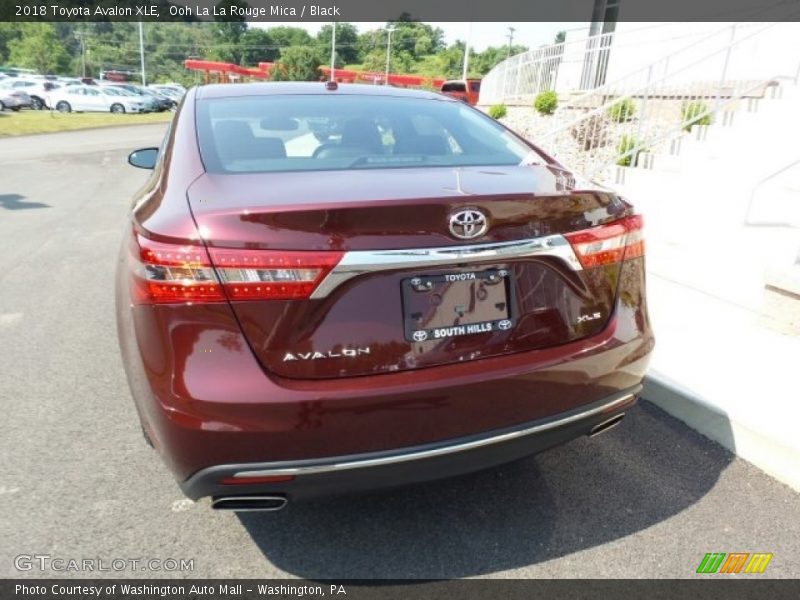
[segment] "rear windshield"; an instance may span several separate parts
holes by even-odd
[[[493,120],[461,103],[438,100],[381,96],[332,95],[277,95],[199,100],[197,107],[197,131],[202,158],[207,171],[219,173],[242,173],[288,171],[308,171],[431,166],[518,165],[532,153],[531,148],[509,133]]]
[[[442,85],[441,92],[466,92],[466,85],[462,82],[449,82],[451,83],[446,83]]]

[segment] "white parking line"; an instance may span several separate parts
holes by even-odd
[[[7,313],[3,314],[0,314],[0,326],[12,325],[22,319],[23,313]]]

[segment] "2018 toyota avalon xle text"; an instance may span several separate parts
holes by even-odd
[[[636,400],[654,342],[646,311],[642,221],[621,196],[577,177],[536,147],[464,103],[433,93],[385,87],[312,83],[207,85],[189,90],[161,146],[133,152],[129,162],[154,171],[134,202],[117,269],[117,321],[123,360],[143,429],[190,498],[212,496],[214,508],[276,510],[294,499],[420,482],[488,468],[615,425]]]

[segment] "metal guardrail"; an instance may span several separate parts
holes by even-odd
[[[761,187],[765,184],[795,167],[800,164],[800,159],[794,159],[787,164],[758,181],[753,187],[751,191],[745,215],[744,224],[747,225],[769,226],[774,227],[795,226],[795,224],[788,221],[757,221],[752,218],[752,211],[756,196]],[[800,252],[798,255],[798,264],[800,264]]]
[[[479,104],[488,105],[495,103],[522,104],[530,105],[539,92],[549,90],[564,92],[595,91],[602,88],[623,85],[629,87],[647,71],[647,67],[637,69],[625,75],[624,79],[605,85],[612,51],[616,54],[639,51],[643,46],[658,43],[648,39],[632,39],[633,34],[639,35],[655,26],[628,33],[608,33],[577,40],[544,46],[510,57],[497,65],[482,80]],[[681,56],[688,56],[701,45],[711,46],[727,43],[727,28],[716,27],[709,31],[691,32],[682,36],[670,38],[670,44],[682,39],[687,42],[684,46],[662,57],[652,66],[656,73],[669,69],[671,61],[678,64]]]
[[[776,23],[746,25],[734,25],[724,29],[728,42],[699,57],[695,53],[691,61],[682,60],[680,68],[663,69],[657,76],[655,72],[664,60],[651,64],[644,70],[622,80],[598,87],[560,110],[561,115],[576,110],[579,114],[536,138],[537,143],[572,168],[592,178],[610,179],[609,167],[614,165],[635,166],[641,153],[681,134],[693,125],[707,124],[726,109],[746,98],[763,96],[767,88],[778,79],[791,79],[784,76],[746,80],[729,80],[728,73],[736,60],[750,60],[752,52],[766,32]],[[693,72],[709,73],[715,70],[720,74],[715,80],[691,80]]]

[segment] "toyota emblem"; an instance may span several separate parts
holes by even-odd
[[[449,228],[452,235],[460,239],[473,239],[481,236],[488,230],[488,219],[484,213],[477,209],[469,208],[454,213],[450,216],[449,223]]]
[[[413,339],[418,342],[421,342],[426,340],[428,336],[427,332],[423,330],[418,330],[413,332]]]

